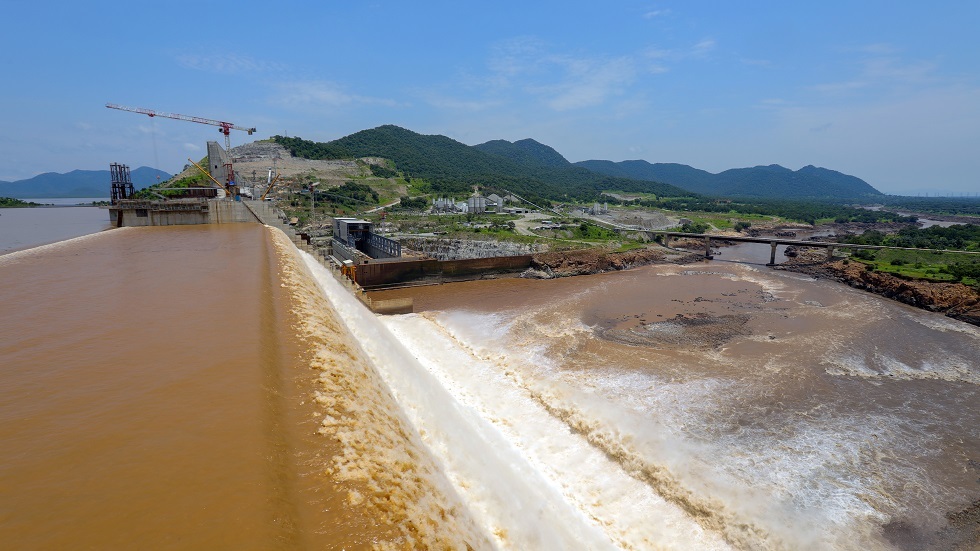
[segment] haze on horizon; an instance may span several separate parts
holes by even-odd
[[[598,159],[682,163],[710,171],[777,163],[793,170],[811,164],[858,176],[886,194],[980,193],[980,41],[973,28],[980,15],[980,2],[950,1],[927,5],[875,1],[859,3],[707,2],[501,2],[480,6],[450,2],[403,3],[381,0],[368,3],[207,3],[179,1],[162,4],[107,2],[63,4],[9,3],[1,9],[8,24],[0,40],[6,86],[0,92],[0,180],[19,180],[44,172],[107,168],[112,161],[174,172],[205,154],[205,142],[222,138],[214,127],[105,109],[106,102],[224,120],[259,128],[256,136],[234,131],[232,145],[280,134],[325,141],[389,123],[427,134],[442,134],[472,145],[495,139],[533,139],[553,147],[571,161]]]

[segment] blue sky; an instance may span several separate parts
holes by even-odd
[[[470,145],[494,139],[537,139],[574,161],[597,159],[684,163],[710,171],[775,163],[794,169],[811,164],[854,174],[887,193],[980,193],[980,2],[647,2],[643,1],[349,2],[54,2],[0,2],[4,30],[0,35],[0,180],[16,180],[44,172],[106,168],[112,162],[178,171],[189,158],[201,158],[207,141],[222,139],[214,127],[105,109],[106,102],[230,121],[259,128],[256,136],[233,131],[232,145],[281,133],[324,142],[383,124],[395,124],[421,133],[446,135]]]

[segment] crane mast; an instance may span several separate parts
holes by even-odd
[[[128,107],[110,103],[106,103],[106,107],[108,108],[148,115],[150,117],[154,117],[158,116],[168,118],[217,126],[225,138],[225,146],[226,150],[230,150],[230,130],[238,130],[247,132],[250,135],[256,131],[256,128],[250,128],[237,125],[233,123],[200,117],[190,116],[164,112],[143,108]]]

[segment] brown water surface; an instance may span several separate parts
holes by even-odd
[[[278,259],[263,226],[243,225],[121,229],[0,257],[0,477],[0,541],[6,549],[288,549],[329,547],[347,522],[338,502],[339,492],[325,480],[318,462],[330,454],[306,404],[312,375],[302,362],[303,350],[293,334],[289,300],[278,283]]]

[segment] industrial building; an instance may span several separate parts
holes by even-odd
[[[373,233],[373,224],[369,221],[353,218],[339,217],[334,219],[332,241],[334,256],[342,260],[349,260],[357,264],[368,262],[372,259],[377,260],[382,259],[401,258],[401,246],[398,242],[380,235]]]

